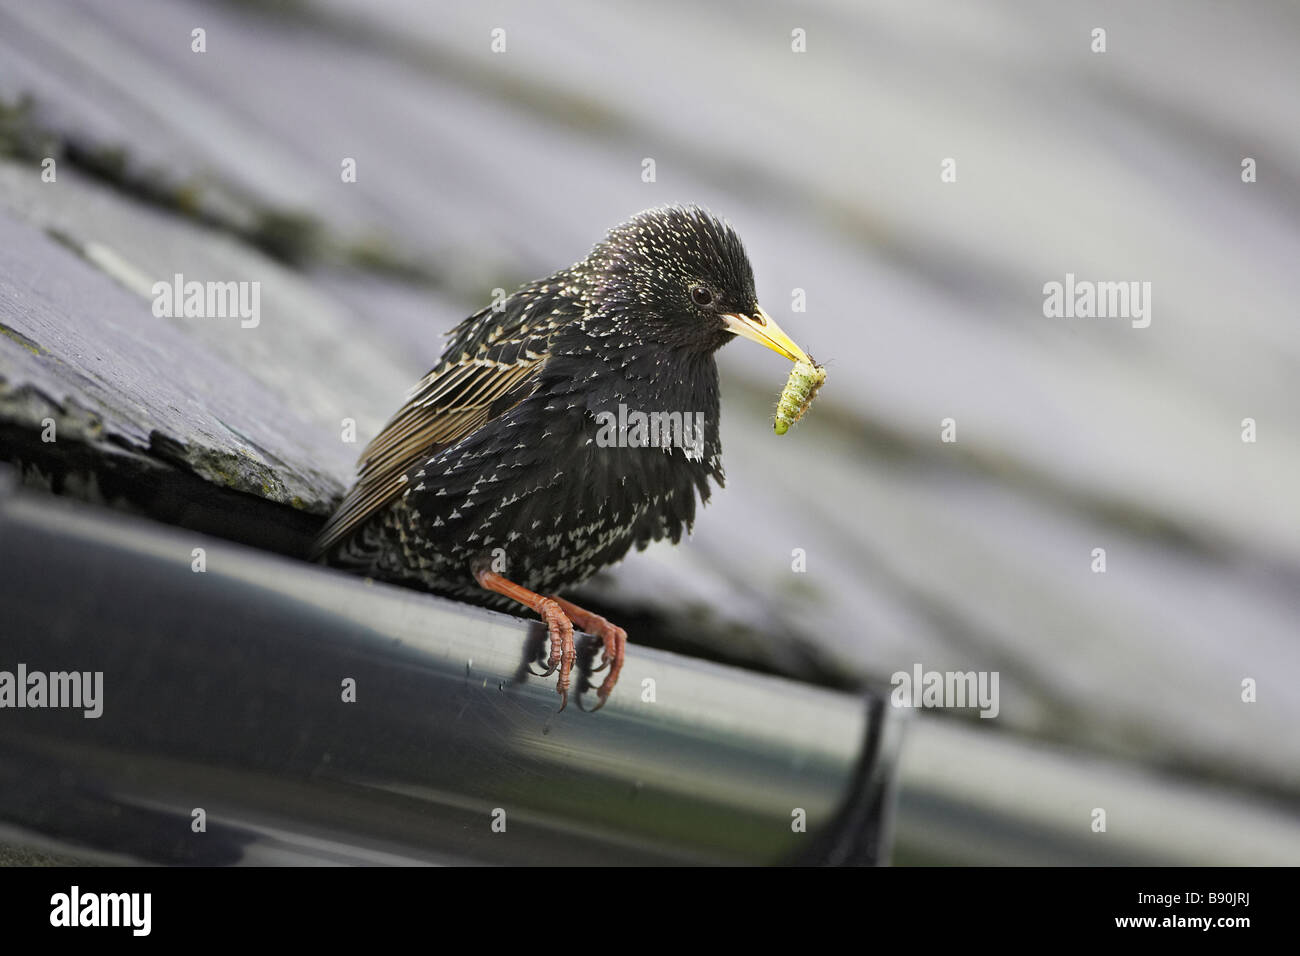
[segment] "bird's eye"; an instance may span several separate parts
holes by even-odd
[[[702,307],[711,305],[714,301],[714,294],[707,286],[701,285],[694,285],[691,290],[691,295],[693,302],[697,305]]]

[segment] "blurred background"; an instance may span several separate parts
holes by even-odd
[[[1300,8],[1285,2],[763,2],[693,3],[137,0],[0,1],[0,418],[27,483],[184,523],[192,517],[137,489],[152,460],[275,506],[230,535],[293,553],[348,486],[356,454],[439,355],[443,332],[493,296],[579,259],[615,223],[661,202],[699,203],[731,221],[747,244],[763,306],[830,374],[812,414],[783,439],[772,435],[771,411],[790,366],[745,343],[721,351],[726,481],[684,547],[656,546],[588,585],[583,596],[627,624],[631,638],[839,687],[886,685],[894,671],[991,671],[1000,674],[1000,712],[926,711],[909,720],[899,768],[896,863],[1300,863],[1300,403],[1300,75]],[[154,319],[150,287],[180,271],[187,279],[261,281],[261,325]],[[1045,318],[1043,286],[1073,273],[1081,280],[1150,282],[1150,327],[1121,318]],[[24,441],[49,413],[87,448],[75,464],[50,462]],[[339,440],[342,420],[355,419],[358,445]],[[57,161],[57,184],[41,181],[43,159]],[[972,806],[1000,825],[968,826]],[[1091,829],[1097,807],[1107,809],[1107,832]]]

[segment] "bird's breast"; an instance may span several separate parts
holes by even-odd
[[[503,572],[535,590],[557,590],[577,583],[624,556],[628,550],[666,537],[676,543],[694,522],[697,501],[709,498],[709,480],[722,481],[716,402],[688,387],[645,388],[637,380],[607,372],[606,377],[551,376],[529,397],[452,448],[443,450],[411,479],[413,490],[403,507],[411,513],[400,519],[407,527],[427,528],[425,551],[433,562],[461,568],[481,555],[494,558]]]

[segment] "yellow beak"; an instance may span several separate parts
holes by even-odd
[[[806,353],[785,334],[776,322],[758,306],[752,316],[739,313],[726,313],[721,316],[730,331],[751,340],[772,350],[794,362],[811,362]]]

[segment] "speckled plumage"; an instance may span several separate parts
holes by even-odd
[[[362,456],[359,480],[319,539],[318,549],[330,563],[463,600],[515,610],[514,602],[479,587],[470,568],[475,559],[505,558],[502,573],[530,590],[550,594],[576,585],[629,552],[665,537],[677,542],[693,523],[697,499],[708,501],[710,480],[724,482],[718,429],[719,391],[713,352],[734,336],[691,302],[692,287],[703,282],[718,295],[713,311],[756,311],[751,265],[734,230],[695,207],[651,210],[616,228],[581,263],[518,289],[497,312],[488,307],[459,324],[438,364]],[[599,447],[597,413],[617,413],[620,403],[632,410],[702,414],[704,443],[697,458],[692,447]]]

